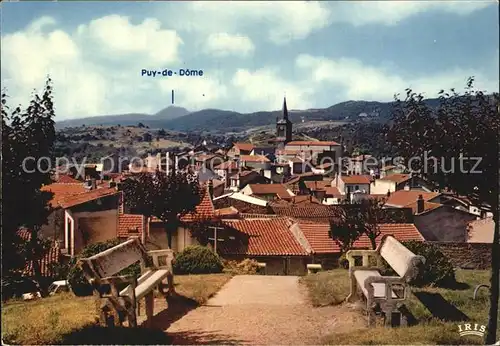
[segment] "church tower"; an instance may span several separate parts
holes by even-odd
[[[287,107],[286,102],[286,98],[284,98],[282,112],[282,119],[277,119],[276,124],[276,142],[280,144],[284,145],[291,141],[292,141],[292,123],[289,119]]]

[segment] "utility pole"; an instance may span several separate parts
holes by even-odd
[[[223,227],[211,226],[210,225],[209,229],[213,229],[214,231],[214,237],[212,238],[207,238],[210,240],[214,240],[214,252],[217,253],[217,242],[219,241],[223,241],[225,240],[221,238],[217,238],[217,231],[220,230],[224,229]]]

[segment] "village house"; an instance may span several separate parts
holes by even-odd
[[[356,192],[360,192],[370,194],[370,188],[372,177],[368,175],[337,175],[332,181],[332,186],[337,188],[341,193],[347,195]]]
[[[294,196],[293,192],[288,189],[284,185],[280,184],[249,184],[241,190],[241,194],[255,196],[266,200],[285,199],[289,199]]]
[[[271,161],[266,157],[262,155],[241,155],[240,154],[239,159],[240,166],[246,167],[250,168],[254,170],[269,170],[271,167]]]
[[[265,177],[261,174],[255,171],[242,171],[242,172],[234,174],[230,177],[230,185],[229,189],[233,191],[239,191],[247,185],[251,183],[259,184],[260,183],[268,183],[271,181]]]
[[[80,183],[55,183],[44,186],[41,190],[53,193],[50,205],[53,211],[49,216],[47,225],[42,226],[40,234],[42,238],[48,238],[58,242],[63,253],[74,257],[87,245],[116,238],[118,225],[118,217],[121,193],[114,187],[106,187],[98,188],[96,180],[92,180],[84,184]]]
[[[291,141],[286,144],[284,149],[287,151],[298,152],[305,156],[304,158],[308,157],[312,158],[313,163],[319,164],[320,163],[330,162],[337,163],[337,160],[342,157],[342,147],[339,143],[332,141]],[[327,158],[325,162],[321,162],[322,158]]]
[[[378,168],[378,162],[376,158],[370,155],[359,155],[348,159],[348,164],[347,173],[350,175],[368,175],[374,173]]]
[[[372,181],[370,188],[371,194],[385,194],[400,190],[419,189],[427,192],[431,192],[433,188],[432,185],[427,182],[420,177],[410,174],[394,173]]]
[[[252,150],[254,149],[254,145],[250,143],[234,143],[230,150],[228,151],[227,155],[230,157],[237,157],[241,155],[251,155]]]
[[[427,241],[442,241],[465,242],[467,241],[466,227],[468,222],[475,220],[477,216],[465,211],[441,204],[442,194],[437,192],[427,192],[416,190],[400,190],[391,194],[386,201],[385,205],[389,207],[404,207],[412,209],[414,216],[414,224]]]

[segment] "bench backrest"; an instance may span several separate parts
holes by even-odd
[[[147,254],[144,249],[138,238],[134,238],[106,250],[88,258],[84,258],[80,260],[83,270],[90,274],[89,271],[97,278],[102,278],[112,276],[124,269],[140,260],[146,260]]]
[[[421,270],[421,265],[425,263],[425,258],[421,256],[417,256],[392,236],[384,236],[377,250],[385,260],[400,277],[411,279]]]

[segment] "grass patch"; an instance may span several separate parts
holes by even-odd
[[[313,306],[318,307],[320,306],[335,305],[342,303],[349,294],[349,287],[348,272],[343,269],[337,269],[333,270],[311,274],[301,277],[300,281],[308,288],[309,298]]]
[[[415,319],[417,324],[406,328],[392,328],[376,327],[344,333],[335,333],[328,336],[324,339],[325,344],[482,344],[483,340],[477,336],[459,337],[457,324],[463,323],[460,319],[467,319],[471,322],[486,325],[487,321],[489,304],[489,294],[486,289],[481,291],[476,300],[472,299],[474,288],[479,284],[489,284],[490,271],[476,270],[456,270],[456,276],[458,284],[452,288],[441,288],[435,287],[413,288],[407,305],[408,309]],[[349,282],[347,270],[338,269],[333,271],[322,272],[304,277],[302,281],[308,289],[310,298],[314,305],[339,304],[349,295]],[[500,335],[500,316],[497,334]]]
[[[96,309],[94,297],[76,297],[70,293],[66,293],[34,301],[11,300],[5,303],[2,310],[2,339],[5,344],[29,344],[92,343],[84,340],[90,335],[99,335],[99,343],[108,344],[163,344],[168,342],[168,337],[165,333],[158,331],[148,331],[142,328],[135,329],[127,328],[119,328],[111,329],[101,328],[96,325],[98,315]],[[174,278],[177,293],[201,304],[213,295],[230,279],[230,275],[220,274],[210,274],[208,275],[179,275]]]

